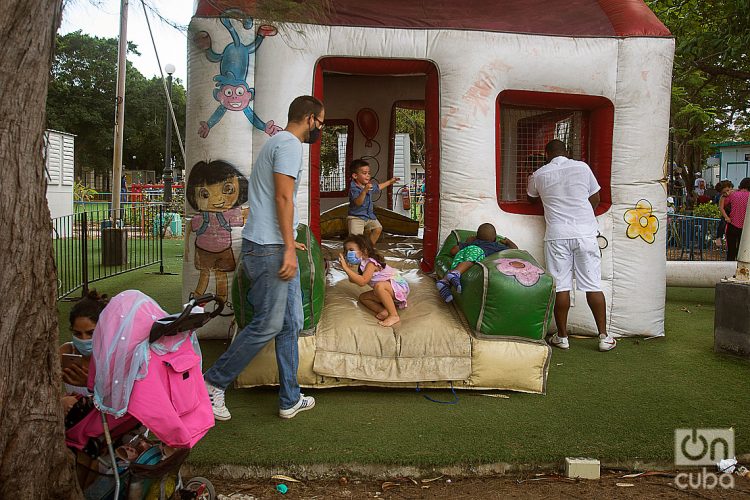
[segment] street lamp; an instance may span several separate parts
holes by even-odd
[[[167,80],[167,91],[168,97],[167,104],[166,125],[165,162],[163,175],[164,179],[164,202],[169,204],[172,200],[172,188],[173,174],[171,156],[171,137],[172,127],[171,104],[172,82],[172,75],[175,71],[175,66],[171,64],[166,64],[165,69],[168,75]]]

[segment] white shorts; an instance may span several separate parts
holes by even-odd
[[[573,289],[573,271],[575,271],[575,276],[578,289],[585,292],[601,291],[601,254],[596,237],[588,238],[551,240],[545,241],[545,255],[547,270],[555,280],[557,292],[569,291]]]

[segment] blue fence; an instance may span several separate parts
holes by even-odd
[[[688,260],[719,261],[726,260],[726,241],[722,238],[723,232],[723,224],[721,219],[706,218],[675,214],[667,216],[667,260]]]

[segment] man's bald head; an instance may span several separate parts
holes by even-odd
[[[567,157],[568,153],[565,145],[561,140],[554,139],[547,143],[545,150],[546,158],[548,162],[554,158],[558,156],[563,156]]]

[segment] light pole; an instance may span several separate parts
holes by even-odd
[[[171,64],[166,64],[165,69],[168,75],[167,80],[167,96],[168,94],[166,119],[165,123],[166,129],[165,156],[164,173],[163,171],[164,183],[164,202],[169,204],[172,200],[172,187],[173,175],[171,155],[171,136],[172,128],[171,105],[172,81],[172,75],[175,71],[175,66]]]

